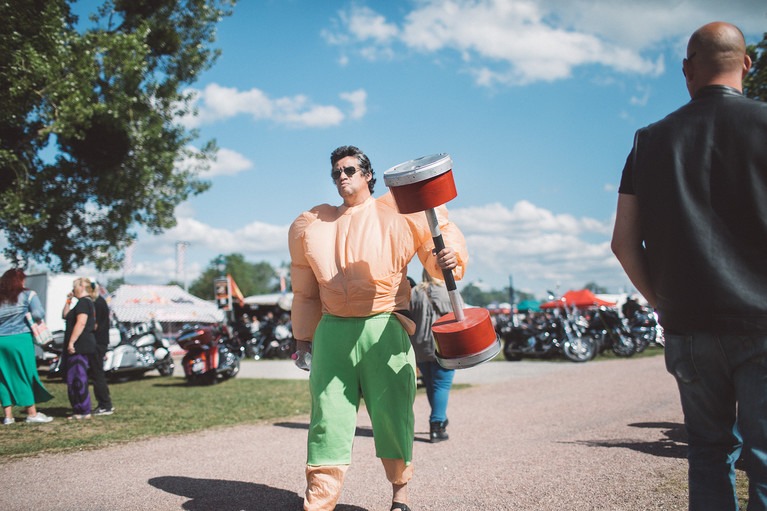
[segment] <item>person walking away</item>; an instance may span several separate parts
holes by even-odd
[[[714,21],[693,32],[682,67],[691,101],[663,119],[638,131],[622,173],[612,248],[634,286],[657,311],[665,334],[665,357],[667,369],[677,380],[688,438],[689,510],[738,510],[734,464],[741,455],[749,482],[749,511],[767,509],[767,300],[767,120],[767,104],[742,96],[742,81],[751,66],[742,32],[732,24]]]
[[[45,318],[45,312],[39,299],[35,292],[25,287],[25,275],[22,269],[8,269],[0,279],[0,400],[4,413],[3,425],[10,425],[16,422],[11,410],[13,406],[25,407],[27,412],[26,423],[46,423],[54,419],[37,410],[36,404],[52,400],[53,396],[44,388],[38,374],[35,356],[34,342],[26,316],[28,312],[36,322]]]
[[[454,270],[458,279],[462,278],[468,258],[462,233],[447,219],[447,210],[443,205],[436,210],[446,247],[436,254],[427,220],[424,214],[400,215],[390,192],[375,200],[372,195],[375,178],[368,156],[354,146],[341,146],[331,153],[331,178],[343,202],[340,206],[323,204],[301,214],[290,227],[291,280],[294,296],[291,313],[294,336],[297,341],[296,356],[311,352],[310,387],[312,407],[307,449],[305,511],[333,510],[340,495],[344,476],[350,463],[358,409],[362,393],[373,426],[376,454],[382,461],[387,479],[392,485],[392,509],[408,511],[407,485],[413,473],[412,450],[414,429],[415,361],[408,334],[413,332],[414,324],[407,318],[410,290],[406,275],[407,265],[416,253],[426,269],[435,276],[443,270]]]
[[[109,345],[109,332],[111,325],[110,311],[107,303],[99,291],[99,286],[95,283],[91,283],[90,296],[93,301],[95,312],[95,325],[96,353],[88,355],[88,360],[90,375],[93,381],[93,393],[97,401],[97,407],[91,411],[92,415],[112,415],[114,411],[104,369],[104,361]]]
[[[431,411],[429,418],[430,434],[429,438],[432,443],[448,440],[449,436],[446,432],[448,400],[455,370],[443,368],[436,360],[435,352],[436,346],[431,328],[435,321],[452,310],[450,298],[444,282],[432,276],[424,269],[421,283],[412,289],[410,304],[410,310],[416,326],[414,334],[409,337],[414,350],[417,366],[421,374]]]
[[[95,334],[95,307],[89,293],[92,284],[88,278],[77,278],[73,284],[73,289],[68,295],[62,314],[65,321],[65,327],[64,350],[62,354],[66,377],[69,401],[73,409],[73,414],[68,419],[78,420],[91,418],[91,400],[88,385],[88,373],[89,361],[97,352]],[[71,307],[72,298],[78,299],[75,306]]]

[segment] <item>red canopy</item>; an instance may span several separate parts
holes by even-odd
[[[539,308],[552,308],[561,307],[565,304],[582,308],[602,305],[609,306],[615,306],[617,303],[608,302],[597,297],[589,289],[582,289],[584,290],[573,291],[573,290],[566,292],[562,298],[541,304]]]

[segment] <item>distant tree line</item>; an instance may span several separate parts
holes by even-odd
[[[222,273],[218,268],[218,258],[212,260],[197,280],[193,282],[189,288],[190,293],[200,298],[207,299],[214,299],[214,280],[220,276],[230,274],[244,296],[271,293],[280,291],[280,282],[278,270],[266,261],[255,263],[247,262],[242,254],[234,253],[224,256],[225,268]]]

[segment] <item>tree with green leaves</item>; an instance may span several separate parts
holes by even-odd
[[[210,187],[197,176],[215,156],[215,142],[210,141],[198,152],[188,147],[198,134],[179,123],[180,116],[191,114],[193,98],[185,90],[219,55],[208,46],[215,40],[215,24],[230,11],[236,0],[107,0],[84,26],[70,10],[71,0],[7,0],[0,3],[0,135],[0,229],[7,240],[6,257],[21,266],[27,258],[46,264],[52,269],[66,272],[91,262],[101,271],[118,267],[124,250],[134,239],[137,225],[155,234],[175,225],[174,209],[180,202]]]
[[[745,96],[762,101],[767,101],[767,33],[765,33],[761,43],[747,46],[747,52],[752,60],[752,68],[743,80],[743,88]]]
[[[279,292],[279,283],[278,274],[268,262],[250,263],[245,260],[242,254],[235,253],[224,257],[225,265],[223,275],[230,274],[244,296],[276,292]],[[218,268],[218,257],[210,262],[207,268],[189,288],[190,293],[200,298],[207,299],[214,299],[214,280],[223,274]]]

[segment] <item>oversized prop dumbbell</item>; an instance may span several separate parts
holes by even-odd
[[[436,321],[432,327],[436,343],[436,357],[439,364],[446,369],[468,368],[494,358],[500,351],[501,345],[492,323],[489,312],[485,309],[476,307],[464,308],[451,270],[442,270],[453,310]],[[442,153],[411,160],[396,166],[384,172],[384,182],[391,190],[400,213],[407,214],[424,211],[426,215],[437,253],[445,247],[434,208],[447,202],[457,196],[452,173],[452,159],[448,154]]]

